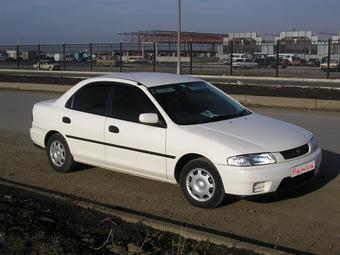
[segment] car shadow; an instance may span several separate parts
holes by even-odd
[[[256,201],[254,202],[270,203],[300,197],[318,190],[323,187],[332,180],[336,178],[340,173],[340,155],[336,153],[326,150],[322,150],[322,162],[320,168],[320,174],[314,179],[306,183],[303,183],[294,188],[287,190],[283,192],[247,198],[247,200]]]
[[[219,208],[230,205],[234,203],[238,202],[242,199],[240,198],[235,196],[231,196],[225,195],[224,198],[221,203],[218,207]]]
[[[74,172],[83,171],[95,168],[94,166],[89,165],[82,163],[76,163],[76,164],[72,170],[71,172]]]

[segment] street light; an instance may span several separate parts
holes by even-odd
[[[181,61],[180,57],[181,49],[180,51],[181,41],[181,0],[178,0],[177,20],[177,74],[180,74],[180,61]]]

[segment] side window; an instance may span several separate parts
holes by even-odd
[[[148,97],[144,93],[144,92],[139,89],[135,87],[123,85],[114,85],[114,91],[112,105],[112,117],[118,119],[139,123],[139,115],[142,113],[157,113],[160,118],[161,118],[160,114],[159,114],[157,109]]]
[[[107,98],[109,94],[110,86],[106,83],[92,83],[94,84],[87,85],[82,88],[78,91],[70,98],[66,104],[66,107],[74,110],[100,115],[105,115]]]

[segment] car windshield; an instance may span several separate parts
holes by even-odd
[[[213,86],[203,81],[196,82],[181,83],[155,87],[150,88],[149,90],[164,110],[175,123],[181,125],[189,125],[219,121],[235,118],[251,114],[251,112],[219,90]]]

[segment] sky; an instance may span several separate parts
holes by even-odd
[[[144,30],[176,30],[176,14],[177,0],[0,0],[0,45],[11,44],[65,43],[112,42],[118,42],[121,38],[116,33]],[[301,30],[311,30],[316,34],[320,32],[338,33],[340,26],[340,0],[182,0],[182,31],[211,32],[223,33],[234,32],[257,32],[261,35],[266,34],[278,34],[282,31]]]

